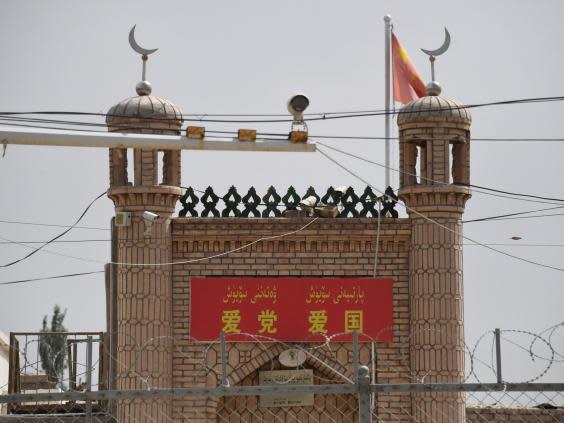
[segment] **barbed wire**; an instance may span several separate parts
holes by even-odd
[[[378,392],[372,411],[372,420],[379,422],[403,421],[407,418],[414,422],[440,422],[459,411],[458,400],[466,402],[466,422],[492,422],[492,415],[505,416],[508,412],[515,421],[547,423],[562,421],[564,412],[564,392],[558,391],[507,391],[502,387],[512,383],[529,383],[561,375],[562,348],[557,332],[564,324],[561,322],[536,332],[520,329],[501,329],[502,347],[504,362],[518,352],[528,359],[529,365],[519,363],[520,376],[526,376],[526,370],[533,371],[536,375],[509,382],[516,377],[504,377],[502,386],[490,391],[450,392]],[[313,381],[314,385],[354,384],[355,378],[351,355],[355,347],[340,334],[324,335],[318,342],[290,342],[278,340],[274,337],[241,333],[236,339],[226,336],[226,357],[230,357],[227,368],[230,385],[258,385],[258,370],[277,370],[282,368],[276,359],[280,352],[292,348],[306,353],[306,361],[293,368],[299,369],[313,369]],[[145,404],[154,404],[151,413],[127,416],[127,421],[190,421],[214,417],[219,421],[230,422],[229,415],[238,415],[242,422],[285,421],[289,418],[299,421],[314,421],[341,422],[358,420],[358,398],[353,394],[317,393],[312,406],[269,409],[258,405],[259,397],[237,396],[219,397],[191,394],[182,403],[187,400],[207,405],[197,408],[184,408],[173,400],[167,402],[161,398],[141,399]],[[100,352],[116,364],[120,377],[131,376],[141,388],[151,393],[154,389],[183,387],[184,383],[170,379],[170,386],[161,386],[152,379],[152,375],[143,364],[144,353],[163,347],[170,350],[176,363],[194,363],[192,374],[204,379],[206,386],[221,387],[221,338],[207,341],[197,340],[188,336],[162,336],[139,340],[123,331],[117,331],[112,336],[122,338],[133,350],[133,361],[126,363],[114,355],[108,343],[104,343]],[[359,333],[360,342],[358,347],[359,365],[374,366],[376,375],[392,373],[394,382],[402,381],[414,385],[432,385],[435,381],[410,371],[410,346],[414,337],[428,330],[442,332],[437,329],[397,332],[391,344],[378,341],[379,336],[373,337]],[[490,341],[494,335],[493,330],[482,333],[473,343],[463,343],[466,358],[467,370],[463,383],[475,380],[482,383],[478,377],[495,378],[495,358],[490,356]],[[26,368],[39,369],[40,361],[31,359],[38,339],[25,339],[17,353],[24,357],[23,373]],[[117,412],[111,410],[108,402],[94,402],[94,413],[91,421],[123,417],[120,405]],[[291,375],[279,381],[279,385],[295,385]],[[425,404],[430,397],[442,407],[429,409]],[[82,359],[75,365],[81,369],[76,376],[85,374],[86,366]],[[113,401],[113,405],[135,403],[137,399]],[[379,364],[380,351],[393,351]],[[386,378],[371,381],[375,385],[391,380]],[[92,390],[101,389],[100,380],[93,384]],[[77,409],[84,407],[84,401],[78,401]],[[375,346],[376,357],[372,357],[372,342]],[[251,371],[241,372],[244,365]],[[93,366],[98,368],[100,356]],[[386,399],[394,398],[394,406]],[[212,409],[216,411],[212,417],[208,414]],[[67,383],[70,379],[66,374],[64,379]],[[36,402],[38,408],[43,402]]]

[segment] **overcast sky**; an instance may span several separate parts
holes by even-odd
[[[147,48],[160,47],[148,62],[148,78],[153,85],[153,94],[171,100],[186,113],[285,113],[285,100],[300,90],[310,96],[310,112],[379,109],[384,108],[384,14],[391,13],[396,33],[426,81],[431,77],[428,59],[418,48],[434,49],[441,45],[445,25],[453,36],[450,50],[436,61],[437,78],[443,86],[443,94],[469,104],[521,98],[563,95],[564,37],[562,1],[378,1],[218,1],[214,2],[6,1],[0,2],[0,111],[66,110],[104,113],[116,102],[133,95],[141,73],[141,58],[130,49],[126,36],[135,23],[138,43]],[[0,160],[0,219],[70,225],[90,201],[108,188],[108,154],[106,149],[66,149],[55,147],[8,146],[5,157]],[[496,327],[537,332],[563,321],[564,273],[515,260],[478,246],[464,247],[466,335],[470,345],[483,333]],[[232,183],[243,193],[252,185],[262,194],[270,184],[283,191],[291,184],[302,193],[310,184],[322,191],[331,185],[351,185],[360,192],[366,186],[317,153],[227,153],[183,151],[182,183],[202,190],[209,185],[222,196]],[[69,330],[102,330],[105,326],[103,274],[0,287],[0,331],[37,331],[43,317],[57,303],[68,310],[66,324]],[[550,197],[564,198],[564,143],[474,142],[471,151],[471,180],[473,184]],[[564,268],[563,247],[528,247],[521,244],[564,244],[564,216],[466,224],[464,235],[484,243],[512,244],[495,248],[541,263]],[[473,109],[472,137],[564,137],[564,107],[562,102]],[[0,282],[61,274],[101,270],[109,257],[108,242],[53,244],[20,264],[0,270]],[[555,206],[475,194],[467,204],[466,219],[538,209]],[[309,123],[310,134],[383,136],[383,117],[374,117]],[[0,223],[0,237],[18,241],[44,241],[60,232],[61,228]],[[384,149],[381,141],[324,140],[327,144],[384,163]],[[383,169],[336,153],[330,154],[377,187],[385,188]],[[80,224],[107,229],[114,210],[111,201],[103,196],[88,213]],[[108,239],[110,231],[75,229],[63,239]],[[0,250],[2,264],[18,258],[30,251],[20,246],[2,244]],[[252,125],[263,132],[288,132],[288,123]],[[235,130],[244,125],[208,123],[208,129]],[[563,347],[564,330],[555,333],[553,341]],[[80,259],[52,255],[46,251],[75,256]],[[398,164],[396,141],[392,165]],[[397,174],[393,174],[394,189],[398,187]]]

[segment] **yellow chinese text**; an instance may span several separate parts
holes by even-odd
[[[313,334],[320,333],[326,334],[327,330],[325,326],[328,320],[328,318],[326,310],[311,310],[309,314],[308,321],[310,325],[308,331]]]
[[[257,319],[261,326],[257,333],[265,333],[269,334],[273,334],[277,332],[277,328],[274,326],[278,319],[277,314],[272,310],[263,310],[258,314]]]
[[[241,317],[240,310],[224,310],[221,320],[224,325],[222,329],[223,333],[240,333],[239,325],[241,321]]]
[[[363,310],[345,310],[345,321],[344,328],[345,333],[350,333],[355,331],[363,334]]]

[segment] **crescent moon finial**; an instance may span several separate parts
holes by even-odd
[[[129,33],[129,41],[130,45],[134,51],[142,55],[147,55],[147,56],[157,51],[158,49],[159,48],[151,49],[147,49],[143,48],[136,42],[135,37],[135,33],[136,25],[134,25],[131,29]]]
[[[147,49],[143,48],[136,42],[135,38],[135,34],[136,24],[131,29],[129,33],[129,41],[130,45],[134,51],[142,55],[142,81],[136,85],[136,90],[137,94],[141,96],[146,95],[150,95],[152,90],[151,84],[146,80],[146,64],[149,55],[157,51],[159,48],[151,49]]]
[[[451,38],[449,33],[446,27],[444,28],[445,34],[445,38],[443,43],[438,49],[432,50],[421,49],[424,53],[428,55],[431,65],[431,73],[432,79],[430,83],[426,86],[427,95],[436,96],[440,95],[441,91],[441,87],[439,83],[435,80],[435,66],[436,57],[441,55],[445,53],[448,49],[450,45]]]
[[[448,49],[450,45],[451,38],[449,33],[446,27],[444,28],[445,34],[445,39],[443,43],[438,49],[432,50],[420,49],[427,55],[436,57],[445,53]]]

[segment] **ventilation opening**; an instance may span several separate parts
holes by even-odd
[[[157,160],[157,175],[158,181],[156,182],[160,185],[164,184],[166,177],[165,179],[164,172],[163,174],[165,168],[164,159],[164,152],[162,151],[158,151]]]
[[[417,145],[416,147],[415,154],[414,179],[414,183],[417,184],[421,183],[421,165],[422,161],[421,158],[422,150],[421,146]]]
[[[457,171],[456,166],[460,165],[456,162],[456,158],[454,155],[453,143],[449,143],[448,164],[449,168],[448,175],[448,183],[451,184],[456,181],[456,173]]]
[[[125,149],[125,154],[127,158],[127,185],[133,185],[134,175],[134,160],[133,149]]]

